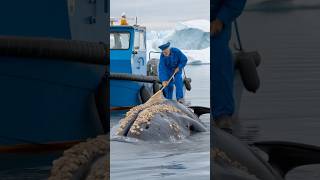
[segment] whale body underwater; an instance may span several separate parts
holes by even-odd
[[[162,97],[155,100],[148,101],[144,104],[135,107],[128,111],[123,119],[120,120],[120,125],[117,131],[117,135],[129,137],[147,141],[172,141],[181,140],[197,132],[203,132],[207,131],[207,129],[198,116],[194,113],[192,109],[185,106],[177,102],[177,101],[165,99]]]
[[[291,170],[300,166],[320,163],[320,148],[316,146],[289,142],[276,141],[262,142],[256,142],[251,144],[247,144],[241,141],[236,137],[214,126],[211,126],[211,161],[212,175],[214,179],[233,180],[284,180],[287,173]],[[207,131],[207,127],[202,123],[199,117],[203,114],[210,113],[210,108],[195,106],[191,107],[187,107],[175,101],[161,98],[153,102],[148,102],[142,105],[133,108],[127,112],[126,117],[121,120],[117,131],[117,135],[133,138],[146,141],[169,141],[174,142],[186,138],[194,133]]]

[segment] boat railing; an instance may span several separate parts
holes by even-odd
[[[148,59],[150,60],[151,58],[151,54],[161,54],[161,52],[157,51],[149,51]]]

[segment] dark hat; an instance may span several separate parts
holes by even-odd
[[[163,50],[167,49],[170,45],[170,42],[168,42],[164,44],[159,46],[158,48],[162,50]]]

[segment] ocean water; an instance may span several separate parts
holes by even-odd
[[[320,17],[320,9],[309,10],[304,8],[292,10],[286,10],[274,12],[271,11],[245,12],[239,21],[241,36],[245,49],[250,50],[259,50],[262,57],[262,62],[259,68],[261,87],[255,95],[244,91],[241,103],[240,110],[240,126],[237,133],[242,140],[249,142],[271,140],[289,141],[320,146],[320,58],[320,24],[318,20]],[[320,179],[320,165],[310,165],[295,169],[287,175],[287,179],[294,180],[306,179],[311,180],[316,180]],[[303,4],[303,0],[298,2]]]
[[[37,152],[33,153],[20,153],[16,154],[12,153],[4,154],[0,154],[0,179],[3,180],[46,180],[49,176],[52,164],[52,161],[56,159],[61,156],[62,152],[61,151],[53,152],[48,153],[48,152],[41,153]]]
[[[199,133],[179,143],[161,143],[139,142],[127,142],[111,141],[110,145],[111,149],[110,152],[111,180],[153,180],[157,179],[170,180],[195,180],[208,180],[210,176],[210,131],[207,132]],[[209,88],[210,85],[209,80],[210,78],[209,65],[199,65],[197,66],[187,66],[186,69],[187,75],[192,78],[192,90],[186,94],[186,100],[191,103],[191,105],[209,106],[210,101]],[[118,124],[119,120],[124,117],[124,112],[113,112],[111,118],[111,126],[113,127]],[[209,130],[209,115],[203,115],[200,119],[204,122]]]

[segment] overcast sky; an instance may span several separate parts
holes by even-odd
[[[145,25],[149,30],[151,29],[155,30],[166,29],[174,27],[175,23],[181,21],[196,19],[205,19],[209,20],[210,16],[210,0],[110,0],[111,13],[111,17],[120,17],[122,12],[126,12],[127,17],[133,17],[138,16],[139,24]]]

